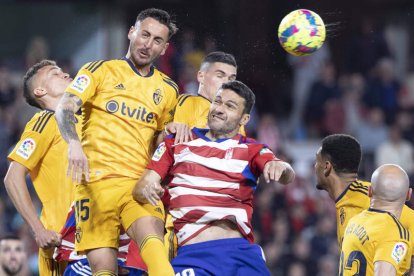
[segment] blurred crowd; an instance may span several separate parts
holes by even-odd
[[[341,66],[333,59],[329,44],[310,57],[289,57],[288,61],[292,72],[292,110],[285,118],[278,118],[272,113],[265,114],[256,109],[247,128],[248,135],[265,143],[283,159],[291,161],[294,167],[300,156],[290,156],[288,145],[313,141],[317,144],[322,137],[334,133],[347,133],[356,137],[363,147],[363,160],[360,170],[360,178],[368,180],[373,170],[383,163],[398,163],[412,177],[414,173],[414,117],[414,71],[396,75],[397,62],[383,32],[377,31],[367,23],[353,39],[347,53],[347,64]],[[336,239],[335,207],[325,191],[317,191],[313,169],[313,164],[310,160],[297,176],[295,182],[287,186],[260,183],[256,193],[255,203],[254,224],[256,241],[263,247],[272,275],[286,275],[290,276],[311,275],[325,276],[337,274],[338,268],[339,250]],[[28,46],[21,68],[11,68],[10,64],[0,63],[0,182],[4,177],[8,165],[6,157],[9,151],[18,140],[26,122],[36,110],[25,103],[22,94],[22,76],[28,67],[45,58],[51,59],[47,39],[36,36]],[[196,75],[203,57],[210,51],[221,50],[213,37],[196,38],[196,32],[189,28],[183,30],[179,40],[173,42],[157,64],[158,68],[177,82],[182,93],[196,94],[198,87]],[[29,229],[14,208],[5,191],[4,185],[0,185],[0,233],[15,232],[22,236],[28,247],[30,268],[36,272],[37,258],[37,248]],[[72,68],[69,60],[58,60],[58,64],[67,72],[74,74],[78,68]],[[41,207],[31,186],[32,196],[40,213]],[[263,92],[255,91],[258,98]]]

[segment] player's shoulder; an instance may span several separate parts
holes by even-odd
[[[357,180],[355,180],[349,184],[348,189],[350,194],[354,194],[360,196],[368,196],[368,188],[370,185],[370,183],[365,181]]]
[[[51,128],[55,128],[57,125],[57,123],[54,116],[55,116],[55,112],[50,110],[42,110],[42,111],[35,113],[31,119],[27,123],[25,128],[25,132],[33,132],[42,133]]]
[[[202,96],[198,95],[187,94],[183,94],[179,96],[177,106],[190,105],[195,105],[198,107],[204,104],[208,106],[210,106],[211,102],[206,98]]]
[[[115,65],[117,62],[117,60],[96,60],[86,63],[83,67],[82,65],[82,69],[92,74],[100,71],[104,68],[108,66],[115,66]]]
[[[177,84],[168,76],[157,69],[155,67],[155,72],[160,76],[164,84],[167,89],[167,91],[171,91],[175,96],[177,99],[179,96],[179,88]]]

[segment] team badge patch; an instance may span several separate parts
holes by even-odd
[[[161,102],[163,97],[160,89],[156,89],[156,90],[153,94],[153,100],[156,105],[157,105]]]
[[[399,242],[397,243],[396,243],[392,251],[391,257],[392,255],[392,257],[396,262],[398,264],[402,261],[407,251],[407,246],[405,243]]]
[[[16,154],[20,156],[24,159],[27,160],[31,155],[35,149],[36,148],[36,144],[34,140],[30,138],[29,138],[25,140],[24,140],[22,144],[20,146],[16,151]]]
[[[76,227],[76,231],[75,236],[77,244],[78,242],[79,244],[82,238],[82,231],[80,227]]]
[[[71,88],[79,92],[79,93],[83,93],[90,83],[90,78],[86,75],[78,75],[75,80],[73,80],[70,86],[70,88]]]
[[[156,150],[152,158],[152,160],[157,161],[159,161],[165,152],[166,151],[166,147],[164,142],[160,144]]]
[[[340,221],[341,225],[343,225],[345,220],[346,216],[344,209],[345,208],[341,208],[340,211]]]

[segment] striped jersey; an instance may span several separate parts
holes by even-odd
[[[279,160],[266,146],[239,134],[232,138],[221,139],[213,141],[205,136],[209,129],[194,129],[192,135],[196,138],[190,142],[174,145],[174,137],[169,136],[159,146],[153,156],[148,168],[155,171],[163,178],[170,176],[171,180],[168,186],[171,197],[169,211],[173,218],[174,229],[178,239],[178,245],[182,246],[199,233],[207,229],[213,221],[228,220],[236,224],[242,235],[252,243],[254,239],[252,231],[251,219],[253,211],[252,198],[257,185],[257,181],[268,161]]]
[[[55,249],[53,257],[56,261],[74,261],[84,259],[86,258],[86,255],[78,255],[75,250],[75,246],[76,232],[75,207],[73,203],[67,216],[66,222],[64,226],[60,232],[62,239],[61,246]],[[128,249],[130,243],[130,239],[123,229],[121,229],[119,244],[118,255],[118,261],[125,262]]]

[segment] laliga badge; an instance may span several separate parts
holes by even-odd
[[[90,78],[86,75],[78,75],[72,82],[70,86],[70,88],[71,88],[79,92],[79,93],[83,93],[90,83]]]
[[[36,148],[36,144],[34,140],[30,138],[25,139],[23,142],[20,146],[16,151],[16,154],[20,156],[24,159],[27,160],[31,155],[35,149]]]
[[[405,243],[399,242],[397,243],[396,243],[392,251],[391,257],[392,255],[392,257],[396,262],[398,264],[402,261],[407,251],[407,246]]]
[[[155,152],[152,158],[152,160],[157,161],[159,161],[165,152],[166,150],[165,142],[162,142],[158,147]]]

